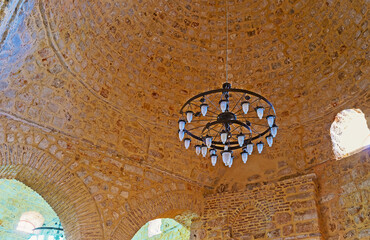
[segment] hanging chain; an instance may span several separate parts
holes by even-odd
[[[227,42],[226,57],[226,67],[225,65],[226,71],[226,82],[228,82],[228,1],[226,0],[226,29],[227,35],[226,33],[227,37],[226,42]]]

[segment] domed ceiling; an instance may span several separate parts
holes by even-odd
[[[329,129],[336,113],[345,108],[360,107],[366,113],[370,113],[365,103],[369,80],[368,25],[368,9],[365,1],[266,1],[164,1],[92,1],[53,0],[49,1],[10,1],[19,9],[4,11],[13,16],[12,20],[1,22],[11,30],[3,33],[1,45],[1,111],[14,117],[21,118],[65,134],[117,152],[128,159],[157,167],[178,175],[212,186],[222,177],[232,180],[236,177],[247,181],[260,178],[256,174],[272,178],[295,173],[332,158]],[[234,87],[247,89],[261,94],[270,100],[276,108],[279,131],[276,144],[259,155],[252,156],[247,164],[237,163],[235,168],[228,170],[220,165],[210,168],[210,160],[199,159],[192,151],[186,151],[177,139],[177,122],[179,109],[188,98],[200,92],[220,87],[225,80],[225,60],[227,53],[228,57],[229,78]],[[226,4],[229,16],[229,49],[226,53]],[[283,167],[283,172],[277,172],[276,167]]]

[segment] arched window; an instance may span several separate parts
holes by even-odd
[[[148,222],[143,226],[141,228],[135,235],[131,240],[151,239],[149,240],[171,239],[186,240],[190,238],[190,230],[185,227],[181,224],[173,219],[167,218],[163,218],[161,219],[156,219]]]
[[[340,159],[348,156],[357,152],[370,144],[370,133],[364,113],[358,109],[346,109],[337,114],[334,121],[331,126],[330,131],[332,141],[333,145],[333,149],[336,159]]]

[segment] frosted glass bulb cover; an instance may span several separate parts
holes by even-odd
[[[206,146],[209,148],[211,147],[212,143],[212,137],[207,135],[205,139]]]
[[[215,166],[217,162],[217,155],[213,154],[212,156],[211,154],[211,158],[212,166]]]
[[[274,115],[269,115],[266,117],[269,127],[272,127],[274,123],[275,117]]]
[[[220,103],[220,107],[222,112],[225,112],[227,108],[228,104],[228,101],[226,100],[221,100]]]
[[[260,106],[256,108],[257,116],[258,114],[259,119],[262,119],[263,117],[264,109],[265,108]]]
[[[180,141],[182,141],[184,137],[185,133],[184,131],[180,130],[179,131],[179,137]]]
[[[216,154],[216,150],[214,149],[210,149],[209,152],[211,156]]]
[[[246,163],[248,159],[248,153],[246,151],[242,151],[244,152],[241,152],[242,160],[245,164]]]
[[[201,152],[201,146],[200,145],[196,145],[195,148],[196,153],[198,156]]]
[[[191,139],[189,138],[185,138],[184,141],[185,148],[188,149],[190,145],[191,141]]]
[[[251,155],[251,154],[253,151],[253,143],[249,143],[246,145],[246,149],[249,155]]]
[[[186,114],[187,122],[190,123],[192,121],[193,117],[193,112],[191,111],[187,111]]]
[[[229,165],[228,165],[230,169],[233,163],[233,159],[235,158],[231,157],[229,163]]]
[[[181,120],[178,121],[179,126],[179,130],[182,130],[180,131],[184,130],[186,122],[186,121],[181,119]]]
[[[231,151],[223,151],[222,153],[222,157],[225,164],[228,165],[229,165],[229,164],[231,157]]]
[[[207,146],[203,145],[202,145],[201,150],[202,156],[205,157],[206,157],[207,153]]]
[[[269,147],[271,147],[273,143],[273,137],[271,134],[267,136],[266,138],[267,144],[268,142]]]
[[[263,149],[264,143],[261,141],[257,143],[257,149],[259,153],[261,153]]]
[[[245,115],[246,114],[247,114],[249,110],[250,103],[247,101],[245,101],[241,103],[242,109]]]
[[[275,137],[277,133],[278,127],[275,123],[271,128],[271,134],[274,138]]]
[[[206,116],[208,108],[208,105],[203,103],[204,104],[201,104],[200,108],[201,106],[201,112],[203,116]]]
[[[222,130],[220,135],[222,143],[225,144],[227,140],[228,133],[227,132],[223,130],[223,132]]]
[[[239,146],[242,147],[244,145],[245,135],[243,134],[239,134],[237,137]]]

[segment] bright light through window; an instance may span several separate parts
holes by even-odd
[[[34,229],[42,226],[44,222],[44,220],[43,216],[39,213],[34,211],[29,211],[31,212],[27,212],[23,213],[21,217],[17,226],[17,230],[20,231],[28,233],[32,233]]]
[[[370,131],[367,124],[365,116],[361,110],[357,109],[347,109],[338,113],[333,123],[332,123],[330,131],[333,144],[333,150],[336,157],[338,159],[348,156],[351,154],[364,147],[370,145]]]
[[[148,235],[149,239],[151,237],[162,233],[161,229],[161,225],[162,223],[161,219],[154,219],[156,220],[149,221],[148,230]]]

